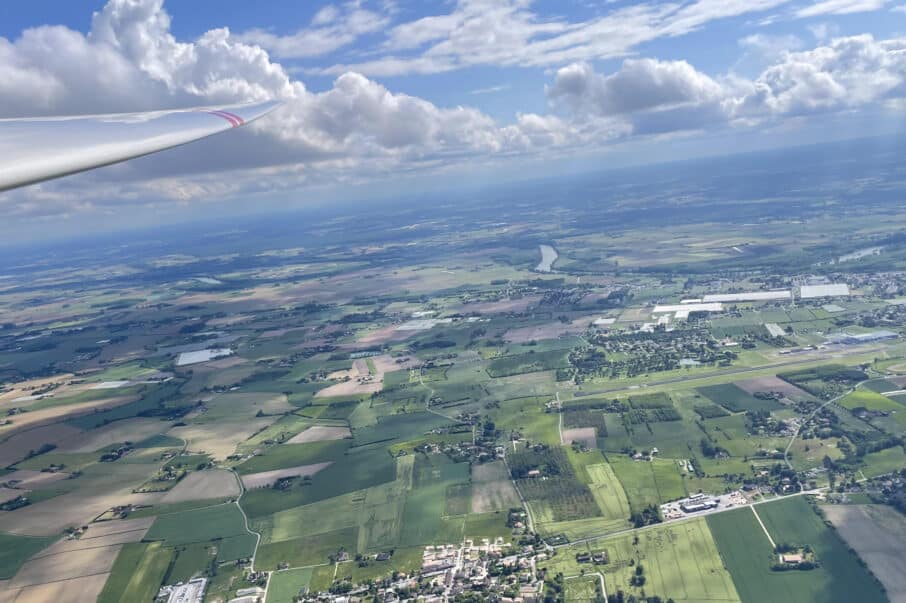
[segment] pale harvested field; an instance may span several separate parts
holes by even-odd
[[[562,444],[568,445],[574,442],[580,442],[590,449],[596,447],[596,433],[595,428],[591,427],[581,428],[564,429],[562,432]]]
[[[6,592],[14,594],[13,598],[7,599],[2,598],[4,593],[0,593],[0,602],[5,600],[17,603],[45,603],[49,602],[82,603],[94,603],[98,598],[109,575],[109,572],[93,575],[88,575],[77,578],[33,586]]]
[[[386,354],[382,354],[371,358],[374,364],[378,374],[382,375],[387,372],[411,368],[420,364],[419,358],[405,356],[396,358]]]
[[[385,343],[402,341],[418,333],[420,331],[403,331],[397,330],[397,325],[390,325],[370,332],[359,338],[354,346],[340,346],[343,347],[359,347]]]
[[[13,402],[13,400],[33,395],[35,392],[48,386],[57,386],[50,393],[55,395],[64,391],[68,388],[65,384],[73,378],[73,374],[66,374],[56,375],[49,377],[28,380],[8,385],[10,390],[0,393],[0,410],[4,410],[15,407],[26,407],[35,401],[30,401]]]
[[[331,464],[331,462],[324,462],[257,473],[242,476],[243,485],[248,489],[264,487],[270,486],[279,479],[286,477],[299,476],[301,477],[312,476]]]
[[[122,545],[115,545],[86,548],[75,551],[33,558],[26,562],[10,582],[10,588],[19,588],[109,572]]]
[[[496,461],[472,466],[472,499],[471,504],[473,513],[481,513],[518,507],[520,503],[517,493],[510,479],[505,466],[502,461]]]
[[[331,372],[327,376],[327,380],[333,380],[354,379],[358,377],[359,375],[358,371],[351,369],[344,369]]]
[[[232,472],[220,469],[210,469],[208,470],[192,472],[182,480],[171,490],[164,495],[161,503],[172,503],[213,498],[220,498],[238,496],[240,492],[239,485],[235,476]]]
[[[43,536],[58,534],[67,527],[86,525],[103,512],[116,505],[135,504],[154,504],[162,498],[162,493],[135,494],[131,491],[148,477],[149,469],[148,465],[124,463],[88,470],[80,477],[78,490],[27,506],[12,513],[0,513],[0,531],[26,535]]]
[[[906,386],[906,376],[895,376],[893,377],[889,377],[886,379],[894,383],[898,386],[902,387]],[[903,366],[906,367],[906,365]]]
[[[205,452],[217,460],[223,460],[234,452],[237,446],[257,432],[272,423],[277,417],[265,417],[238,421],[220,421],[209,423],[190,424],[185,426],[175,427],[168,434],[172,436],[182,438],[188,441],[188,449],[193,452]]]
[[[584,318],[569,323],[553,322],[542,325],[532,326],[508,330],[504,335],[504,340],[513,343],[525,343],[547,339],[554,339],[564,335],[573,335],[580,334],[587,329],[592,319]]]
[[[46,443],[57,445],[71,437],[83,433],[80,429],[60,423],[55,423],[15,433],[0,444],[0,466],[8,466],[22,460],[30,450],[36,450]]]
[[[68,478],[70,474],[63,472],[58,472],[54,473],[20,469],[4,476],[0,477],[0,481],[5,483],[14,482],[17,488],[32,489],[38,488]]]
[[[16,498],[26,493],[26,490],[14,489],[4,487],[0,487],[0,504],[5,502]]]
[[[349,396],[369,394],[379,392],[382,388],[382,383],[376,380],[365,382],[360,382],[357,378],[353,378],[348,381],[337,383],[320,390],[315,395],[316,398]]]
[[[822,508],[841,536],[859,555],[883,584],[891,603],[906,603],[906,518],[891,507],[882,505],[827,505]]]
[[[301,432],[286,442],[290,444],[297,444],[333,440],[337,440],[351,437],[351,430],[347,427],[340,427],[316,425],[309,428]]]
[[[479,302],[464,304],[459,309],[464,312],[476,312],[480,314],[489,314],[520,313],[525,312],[529,307],[535,304],[541,299],[540,296],[527,296],[517,299],[507,299],[491,302]]]
[[[156,517],[146,517],[137,519],[115,520],[89,524],[87,531],[79,539],[62,539],[34,556],[32,560],[83,550],[141,541]]]
[[[103,410],[119,406],[137,400],[138,396],[119,396],[100,400],[49,407],[31,411],[11,417],[12,424],[11,429],[15,431],[34,428],[55,423],[93,412],[97,409]],[[5,427],[0,433],[4,433],[11,427]]]
[[[92,452],[111,445],[128,441],[135,443],[160,433],[166,432],[170,427],[170,423],[164,422],[158,419],[146,418],[137,418],[118,421],[102,427],[85,432],[77,436],[68,438],[65,443],[58,447],[57,452],[75,453]]]
[[[618,322],[639,322],[649,320],[651,316],[651,308],[631,308],[623,311],[618,318]]]
[[[418,359],[410,357],[395,358],[385,354],[369,358],[376,368],[373,375],[368,367],[368,359],[356,359],[350,369],[346,370],[336,371],[328,375],[329,379],[349,379],[342,382],[331,385],[317,392],[315,397],[337,397],[369,394],[381,391],[383,384],[383,379],[386,372],[409,368],[418,364]]]
[[[738,387],[751,394],[758,392],[780,392],[785,396],[794,400],[813,399],[811,395],[799,388],[777,377],[771,376],[757,377],[734,382]]]

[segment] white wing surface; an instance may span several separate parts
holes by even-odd
[[[107,115],[49,118],[0,119],[0,191],[6,190],[123,161],[181,145],[246,124],[278,107],[279,102],[270,102],[180,110]]]

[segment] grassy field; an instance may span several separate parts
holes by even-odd
[[[764,400],[756,398],[733,383],[725,383],[725,384],[700,387],[697,391],[715,403],[722,406],[732,412],[738,412],[750,410],[776,410],[782,406],[774,400]]]
[[[132,543],[124,545],[116,559],[110,575],[98,599],[99,603],[114,603],[124,601],[148,601],[154,598],[163,582],[174,554],[173,549],[165,548],[158,542],[150,543]]]
[[[244,549],[238,557],[251,557],[254,551],[254,537],[249,541],[242,514],[235,504],[224,504],[218,506],[177,512],[159,516],[146,535],[146,540],[161,540],[168,546],[174,546],[214,541],[221,539],[225,541],[232,537],[240,536],[245,543],[239,546]],[[218,552],[218,557],[225,560],[231,557],[235,558],[235,550]]]
[[[175,558],[172,563],[167,578],[172,582],[180,581],[185,582],[209,569],[211,561],[215,558],[214,552],[219,548],[206,543],[195,543],[174,548]]]
[[[293,569],[277,572],[272,575],[269,582],[266,603],[292,603],[294,599],[299,593],[301,589],[307,589],[311,581],[313,568],[303,568],[301,569]]]
[[[403,515],[400,543],[403,547],[436,543],[443,532],[442,520],[447,506],[447,495],[449,487],[469,483],[469,468],[467,463],[453,463],[443,457],[421,455],[416,458],[413,479],[413,487],[406,500]]]
[[[0,580],[8,579],[14,576],[17,571],[28,558],[51,544],[56,538],[47,538],[15,535],[0,532]]]
[[[280,491],[270,488],[262,488],[250,490],[243,496],[241,504],[250,517],[260,517],[280,511],[330,498],[392,481],[396,478],[396,460],[382,449],[361,448],[352,450],[336,458],[335,462],[321,471],[312,478],[310,485],[298,485],[287,491]]]
[[[774,541],[813,546],[821,563],[820,568],[806,572],[799,571],[775,572],[769,569],[775,558],[770,542],[750,509],[741,509],[709,516],[707,520],[716,541],[724,563],[732,575],[743,603],[770,601],[785,602],[812,601],[845,602],[857,600],[869,602],[886,601],[880,588],[833,531],[826,527],[820,517],[814,513],[801,496],[758,506],[758,512]]]
[[[568,350],[551,350],[539,352],[504,356],[491,360],[486,367],[488,375],[494,378],[518,375],[535,372],[564,368],[568,366]]]
[[[604,518],[627,520],[630,514],[630,506],[625,492],[612,467],[597,450],[586,453],[578,453],[568,450],[567,455],[576,471],[577,478],[588,486]]]
[[[859,389],[847,395],[838,402],[841,406],[849,410],[860,407],[869,410],[874,410],[900,412],[906,413],[906,408],[894,401],[880,394],[869,389]]]
[[[354,556],[357,550],[358,534],[358,528],[353,527],[329,532],[324,532],[309,536],[260,545],[256,557],[256,567],[266,570],[275,570],[281,562],[288,563],[290,567],[313,565],[329,562],[328,556],[343,550]]]
[[[732,578],[724,567],[707,525],[703,518],[679,524],[659,526],[638,533],[638,540],[631,534],[599,539],[585,544],[571,546],[546,563],[551,571],[561,571],[566,575],[575,575],[582,571],[603,571],[608,594],[619,592],[639,598],[643,593],[660,596],[664,600],[671,598],[677,602],[707,601],[733,603],[739,600]],[[575,554],[581,552],[595,552],[606,551],[610,562],[601,567],[575,563]],[[643,587],[633,586],[630,582],[640,564],[643,568],[643,573],[646,579]]]
[[[665,459],[655,459],[651,462],[643,461],[635,461],[624,456],[609,455],[610,464],[624,491],[632,511],[639,511],[649,505],[656,505],[685,496],[686,492],[681,475],[674,461]]]
[[[906,465],[906,451],[901,445],[896,447],[888,448],[881,451],[867,454],[862,458],[863,466],[861,471],[865,476],[870,477],[886,474],[903,469]]]

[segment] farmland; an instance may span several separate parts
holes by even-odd
[[[742,509],[709,517],[708,522],[718,545],[718,549],[736,584],[743,602],[758,601],[765,597],[775,600],[809,600],[848,601],[857,596],[870,601],[884,601],[885,597],[880,587],[858,562],[858,558],[847,550],[846,546],[801,497],[758,506],[758,512],[767,530],[777,542],[807,544],[816,550],[822,566],[810,572],[774,572],[770,568],[774,555],[770,542],[750,509]]]
[[[204,229],[136,234],[108,256],[86,247],[16,253],[0,257],[0,416],[0,597],[59,598],[60,589],[78,588],[105,601],[148,599],[160,586],[200,576],[210,579],[206,600],[227,601],[245,586],[268,586],[268,600],[289,601],[303,589],[344,591],[401,573],[417,579],[426,547],[475,545],[549,556],[535,564],[550,569],[543,594],[594,600],[603,577],[607,593],[690,601],[881,600],[879,587],[811,507],[813,493],[867,504],[906,467],[906,342],[906,258],[899,242],[906,219],[888,196],[786,182],[769,162],[758,168],[784,184],[782,194],[740,195],[732,180],[752,167],[727,158],[717,187],[690,180],[686,170],[669,168],[658,184],[625,175],[567,192],[540,186],[521,190],[519,212],[478,195],[458,202],[362,209],[357,216],[327,206],[298,217],[226,225],[216,238]],[[755,505],[769,533],[811,547],[821,567],[806,571],[772,571],[775,554],[751,509],[724,508],[707,517],[666,517],[660,505],[700,494]],[[808,285],[847,284],[850,295],[802,300],[797,291]],[[684,312],[682,301],[723,295],[720,309]],[[541,245],[556,246],[556,263],[536,272]],[[884,252],[834,264],[831,259],[880,245]],[[206,350],[230,350],[228,355],[188,365],[182,359],[207,356]],[[888,174],[871,173],[859,181],[892,183]],[[103,530],[122,525],[143,527],[102,536]],[[873,551],[853,545],[871,567]],[[848,516],[854,526],[877,517]]]

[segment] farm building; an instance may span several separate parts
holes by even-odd
[[[721,312],[723,308],[721,303],[715,302],[713,303],[697,303],[665,305],[656,305],[652,312],[656,314],[661,313],[688,312],[686,313],[697,312]]]
[[[826,337],[827,343],[845,344],[850,345],[869,343],[897,338],[898,334],[894,332],[886,330],[875,331],[855,334],[845,333],[830,335]]]
[[[791,299],[792,295],[791,290],[781,290],[777,291],[757,291],[737,293],[719,294],[710,294],[703,297],[702,301],[706,303],[713,302],[733,302],[756,301],[761,301],[784,300]]]
[[[680,502],[680,507],[683,512],[690,513],[717,508],[719,505],[719,501],[703,493],[691,496]]]
[[[842,284],[803,285],[800,288],[800,298],[805,299],[827,297],[831,297],[850,296],[850,291],[848,285],[844,283]]]

